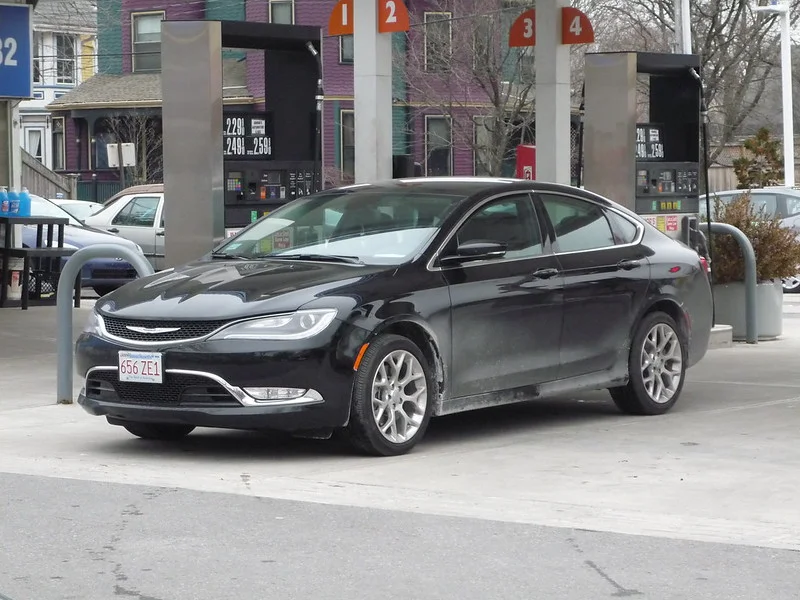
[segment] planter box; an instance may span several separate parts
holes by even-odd
[[[765,282],[757,285],[756,302],[757,331],[759,340],[774,340],[782,334],[783,305],[783,293],[782,282],[779,280],[774,282]],[[743,283],[733,283],[713,286],[716,317],[716,323],[730,325],[733,331],[733,340],[742,341],[746,339],[745,302],[745,287]]]

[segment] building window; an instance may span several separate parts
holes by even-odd
[[[137,72],[158,72],[161,68],[161,23],[165,17],[165,13],[163,12],[131,13],[132,35],[132,71]]]
[[[26,129],[26,151],[39,161],[44,163],[44,130],[37,128]]]
[[[448,70],[452,54],[452,12],[424,12],[424,58],[425,70],[431,72],[439,72]]]
[[[75,47],[75,37],[64,34],[55,34],[56,58],[56,82],[59,84],[75,84],[75,79],[76,54]]]
[[[66,168],[65,163],[65,118],[52,118],[51,149],[52,147],[52,170],[63,170]]]
[[[340,137],[341,141],[340,164],[340,169],[343,177],[354,178],[355,168],[355,133],[354,112],[352,109],[346,110],[340,110]]]
[[[340,58],[340,63],[347,64],[352,64],[354,60],[354,40],[352,35],[339,36]]]
[[[452,176],[452,136],[450,119],[446,116],[425,116],[425,140],[426,176]]]
[[[270,22],[276,24],[294,24],[294,0],[270,0],[269,4]]]
[[[43,37],[41,32],[33,32],[33,79],[34,83],[44,83],[43,70]]]

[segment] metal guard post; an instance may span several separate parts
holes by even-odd
[[[756,309],[757,295],[757,274],[755,254],[751,242],[741,230],[729,224],[713,222],[709,226],[712,233],[732,235],[742,249],[745,266],[745,311],[746,343],[756,344],[758,340],[757,313]],[[701,223],[700,225],[708,227],[709,223]]]
[[[154,269],[144,256],[125,246],[108,244],[99,244],[77,250],[67,261],[60,275],[57,290],[57,403],[62,404],[73,404],[73,334],[72,305],[75,280],[80,274],[83,267],[88,261],[99,258],[117,258],[128,261],[136,270],[140,278],[154,274]]]

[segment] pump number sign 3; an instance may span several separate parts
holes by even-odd
[[[32,38],[31,12],[33,8],[29,5],[18,5],[0,4],[0,98],[9,98],[28,99],[33,97],[32,83],[33,79]]]
[[[129,382],[159,384],[163,384],[163,363],[161,353],[149,352],[139,352],[119,351],[118,377],[120,382]]]

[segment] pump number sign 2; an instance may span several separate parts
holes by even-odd
[[[28,99],[33,97],[32,83],[33,79],[32,36],[31,15],[32,7],[28,5],[18,5],[0,4],[0,98],[9,98]]]

